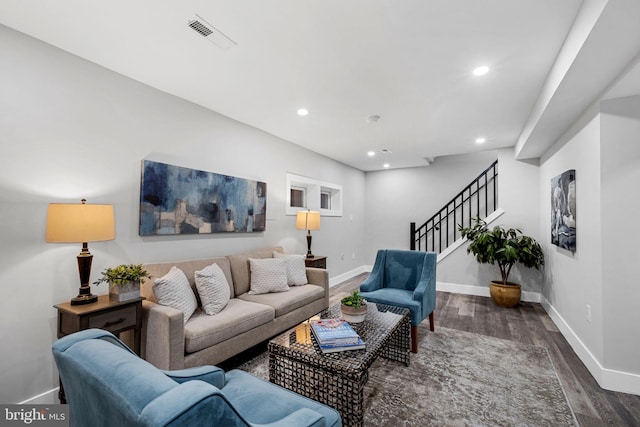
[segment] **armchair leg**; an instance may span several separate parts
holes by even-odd
[[[429,314],[430,331],[434,332],[434,314],[433,312]]]
[[[418,351],[418,330],[417,326],[415,326],[411,325],[411,352],[413,353],[417,353]]]

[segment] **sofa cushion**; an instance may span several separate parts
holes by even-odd
[[[186,323],[197,308],[197,301],[189,282],[183,271],[178,268],[173,266],[168,273],[161,277],[154,280],[153,292],[159,304],[174,308],[183,312],[184,316],[183,320]]]
[[[249,294],[261,294],[273,292],[282,292],[290,290],[287,283],[286,261],[283,259],[267,258],[269,259],[257,259],[249,258],[251,275],[250,280],[250,289]]]
[[[275,316],[279,317],[311,303],[324,297],[324,289],[320,286],[309,284],[307,285],[291,287],[288,292],[263,294],[257,295],[252,295],[248,293],[238,296],[238,299],[251,302],[267,305],[271,307],[275,310]]]
[[[207,348],[273,320],[276,312],[272,307],[235,298],[230,300],[226,307],[216,315],[208,316],[202,310],[198,309],[184,327],[185,349],[188,354]]]
[[[226,256],[229,262],[232,275],[232,281],[234,289],[233,296],[242,295],[250,290],[250,273],[249,258],[257,259],[272,258],[273,251],[283,252],[283,248],[278,246],[273,248],[236,255]]]
[[[230,298],[230,288],[223,272],[217,264],[213,264],[203,269],[195,272],[195,282],[202,305],[203,311],[208,315],[214,315],[221,311],[227,304]]]
[[[274,258],[280,258],[284,259],[286,263],[287,283],[290,286],[297,286],[304,285],[308,283],[306,272],[305,256],[296,254],[284,254],[274,251],[273,254]]]

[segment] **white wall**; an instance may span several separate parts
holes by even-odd
[[[637,224],[640,213],[640,192],[637,187],[640,181],[640,96],[636,96],[608,101],[602,103],[601,126],[601,182],[602,202],[601,206],[602,228],[602,279],[603,331],[604,365],[607,369],[640,374],[640,280],[637,269],[640,264],[640,229]]]
[[[636,187],[640,179],[640,147],[637,142],[640,136],[640,96],[635,96],[597,103],[577,121],[564,139],[556,144],[541,160],[540,183],[541,202],[540,211],[540,224],[547,255],[546,283],[543,292],[547,309],[558,326],[602,388],[640,394],[640,332],[637,326],[640,322],[638,277],[636,268],[640,260],[637,243],[640,238],[640,232],[635,225],[640,209],[640,201]],[[550,179],[568,169],[576,169],[576,252],[572,253],[550,244],[550,200],[549,193]],[[587,315],[587,305],[591,306],[591,321]]]
[[[81,244],[46,244],[44,238],[47,203],[55,202],[77,202],[84,197],[91,203],[109,203],[114,205],[116,216],[116,241],[90,243],[94,259],[92,280],[105,267],[121,263],[183,259],[227,254],[279,244],[290,252],[306,253],[305,233],[295,229],[293,216],[285,216],[285,173],[290,172],[343,186],[343,217],[322,218],[322,229],[313,233],[313,253],[327,255],[331,277],[347,272],[362,264],[362,259],[340,258],[340,252],[363,254],[365,177],[364,173],[185,101],[156,90],[9,29],[0,25],[0,139],[0,282],[4,296],[0,308],[0,321],[3,343],[0,353],[0,403],[16,403],[57,387],[57,376],[50,349],[56,334],[56,311],[52,306],[77,295],[79,283],[76,260]],[[174,236],[139,237],[137,232],[141,159],[151,159],[197,169],[267,182],[267,232],[236,235]],[[102,284],[95,293],[107,293]]]
[[[601,236],[600,193],[600,118],[592,113],[590,119],[573,137],[551,156],[542,158],[540,172],[540,225],[542,238],[541,243],[546,255],[546,283],[543,293],[545,297],[573,331],[599,360],[602,360],[603,348],[602,336],[603,332],[601,248],[602,244]],[[571,252],[551,244],[551,198],[550,193],[551,179],[569,169],[576,169],[576,253]],[[591,306],[591,323],[586,320],[587,304]]]
[[[538,225],[538,168],[536,164],[514,160],[514,152],[512,148],[505,148],[497,151],[498,165],[498,193],[499,207],[506,212],[490,225],[501,225],[508,228],[519,228],[527,235],[539,240]],[[442,288],[456,290],[455,286],[474,286],[483,289],[476,289],[471,292],[487,295],[490,281],[501,278],[498,267],[485,264],[479,264],[472,255],[466,253],[466,243],[463,247],[447,256],[438,264],[437,279]],[[508,280],[520,283],[524,292],[540,292],[543,280],[542,272],[534,269],[528,269],[515,265],[512,270]]]
[[[568,138],[552,148],[541,160],[540,165],[514,161],[512,149],[439,158],[431,167],[363,173],[287,142],[121,76],[35,40],[0,26],[0,223],[0,284],[5,295],[0,304],[0,320],[3,344],[0,354],[0,402],[9,403],[23,401],[57,386],[57,374],[49,351],[56,332],[54,304],[77,295],[78,279],[75,259],[80,246],[44,243],[45,208],[49,202],[75,202],[84,196],[92,203],[111,203],[115,205],[117,234],[116,241],[91,243],[95,272],[122,262],[141,262],[221,255],[281,243],[289,252],[306,252],[304,232],[295,230],[293,217],[284,215],[285,171],[343,185],[343,218],[323,218],[322,229],[313,234],[313,253],[327,255],[332,278],[373,263],[378,247],[409,248],[409,222],[423,222],[499,156],[500,202],[506,213],[497,222],[519,227],[542,242],[546,257],[544,276],[516,271],[514,277],[529,291],[541,290],[555,318],[564,324],[564,331],[596,378],[598,370],[617,370],[640,377],[637,303],[640,290],[634,269],[639,260],[637,228],[633,227],[640,203],[634,184],[639,182],[638,113],[637,99],[606,102],[599,117],[595,111],[582,118]],[[267,231],[261,234],[154,237],[137,236],[140,161],[145,158],[262,181],[268,184]],[[568,169],[577,169],[577,252],[573,254],[550,245],[550,178]],[[489,266],[482,266],[460,249],[438,266],[438,281],[485,287],[496,274]],[[592,322],[586,321],[585,304],[592,305]]]
[[[367,250],[363,260],[365,264],[372,265],[375,259],[376,251],[383,248],[410,249],[410,223],[414,221],[418,227],[436,213],[458,193],[497,159],[497,151],[486,151],[472,154],[439,157],[429,167],[398,169],[366,173],[366,241]]]

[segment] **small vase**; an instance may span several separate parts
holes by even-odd
[[[140,283],[137,281],[131,281],[120,284],[109,283],[109,292],[110,300],[115,301],[121,302],[126,301],[140,297]]]
[[[356,307],[348,306],[341,304],[340,308],[341,308],[342,315],[345,320],[350,323],[358,323],[363,322],[366,316],[367,308],[366,304],[361,305],[360,307]]]

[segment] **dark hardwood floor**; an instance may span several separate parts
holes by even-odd
[[[498,307],[487,297],[438,292],[435,316],[435,328],[444,327],[545,347],[548,351],[580,426],[640,426],[640,396],[608,391],[600,387],[581,361],[540,304],[524,302],[512,309]],[[341,296],[358,288],[360,283],[368,276],[367,272],[331,288],[332,302],[336,302]]]
[[[435,316],[435,331],[442,327],[480,334],[540,346],[547,348],[561,383],[575,414],[580,426],[640,426],[640,396],[608,391],[600,387],[557,328],[541,305],[536,303],[522,303],[515,308],[507,309],[496,306],[490,298],[442,292],[438,292]],[[332,287],[330,291],[330,304],[337,303],[341,298],[359,287],[360,283],[367,277],[369,273],[364,273]],[[265,351],[267,342],[265,342],[218,365],[226,370],[234,368]],[[428,328],[420,328],[421,333],[427,333]]]

